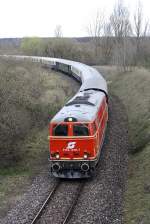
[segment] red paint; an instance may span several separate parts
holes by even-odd
[[[87,123],[88,125],[89,132],[89,136],[73,136],[73,125],[76,124],[80,123],[81,124],[83,122],[64,122],[60,124],[67,124],[68,126],[68,136],[60,137],[62,136],[53,136],[52,134],[52,130],[55,125],[58,125],[55,123],[50,123],[50,130],[49,128],[50,136],[50,140],[49,144],[50,148],[50,159],[52,160],[56,160],[55,154],[58,153],[60,157],[59,160],[83,160],[84,158],[84,154],[87,153],[88,155],[88,160],[92,160],[96,158],[99,153],[99,150],[101,150],[101,147],[105,130],[106,125],[108,118],[108,106],[106,102],[105,96],[99,108],[98,112],[96,115],[95,120],[92,121]]]

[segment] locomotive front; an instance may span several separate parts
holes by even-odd
[[[57,123],[50,123],[50,152],[51,170],[54,176],[59,177],[76,178],[83,177],[87,177],[91,176],[91,172],[94,171],[95,163],[95,154],[94,150],[95,144],[95,140],[93,136],[93,130],[90,123],[74,122],[72,117],[68,117],[65,122]]]
[[[81,106],[86,108],[83,109],[84,121],[80,115],[80,111],[76,110],[74,113],[74,117],[71,116],[65,117],[62,115],[67,114],[63,112],[64,109],[57,114],[51,122],[49,130],[50,136],[49,135],[50,153],[51,171],[53,175],[57,177],[68,178],[75,178],[90,177],[94,171],[96,163],[98,158],[95,156],[98,155],[97,141],[95,133],[95,129],[94,125],[89,116],[86,119],[86,114],[89,114],[90,107],[86,113],[87,108],[87,106]]]

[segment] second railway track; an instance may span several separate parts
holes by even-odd
[[[85,183],[85,181],[76,182],[72,181],[64,181],[60,180],[56,182],[51,191],[44,202],[32,221],[30,221],[30,224],[47,224],[45,223],[54,224],[52,223],[59,224],[67,224],[70,219],[79,197]]]

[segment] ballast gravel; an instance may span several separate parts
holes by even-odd
[[[123,195],[125,188],[126,178],[127,172],[128,150],[129,147],[127,129],[127,120],[124,108],[120,101],[115,97],[111,97],[109,104],[109,119],[106,137],[95,177],[89,180],[87,180],[72,214],[69,224],[119,224],[123,223],[122,217],[123,199]],[[44,201],[56,182],[56,179],[49,177],[47,167],[46,167],[44,171],[37,176],[30,187],[13,209],[9,211],[6,217],[0,221],[1,224],[26,224],[31,222],[42,203]],[[69,207],[73,197],[76,192],[78,184],[77,181],[65,181],[60,185],[60,189],[55,197],[54,195],[52,206],[48,210],[48,216],[39,223],[46,223],[53,224],[62,223],[63,218],[65,213]],[[49,215],[50,219],[47,219]]]
[[[126,179],[127,173],[128,151],[129,147],[128,137],[127,130],[128,132],[127,124],[127,120],[124,108],[118,98],[112,97],[109,103],[109,122],[105,141],[99,164],[97,168],[97,172],[95,177],[86,183],[81,196],[78,201],[78,205],[75,207],[74,212],[70,221],[69,224],[82,224],[80,223],[89,224],[119,224],[123,223],[122,215],[123,205],[123,195],[125,188]]]
[[[0,220],[0,224],[21,224],[30,223],[30,222],[34,217],[36,213],[44,201],[49,192],[53,187],[55,183],[56,180],[52,178],[49,177],[48,170],[45,169],[34,179],[32,184],[27,190],[20,200],[18,200],[14,208],[9,211],[8,212],[7,216],[4,219]]]

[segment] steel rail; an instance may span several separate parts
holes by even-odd
[[[76,205],[79,197],[84,186],[85,182],[83,181],[82,181],[79,186],[76,194],[74,198],[74,200],[72,204],[67,212],[67,213],[63,222],[61,223],[63,224],[67,224],[70,219],[73,212],[74,208]]]
[[[49,202],[53,196],[57,189],[60,184],[60,181],[57,181],[54,185],[50,193],[46,199],[38,212],[31,223],[31,224],[35,224],[37,220],[41,217],[42,213],[46,206]]]
[[[35,224],[41,217],[42,213],[46,206],[50,201],[53,196],[58,188],[58,185],[59,187],[61,181],[59,180],[60,181],[56,182],[53,188],[48,196],[44,202],[36,215],[32,221],[31,224]],[[76,206],[77,202],[82,190],[84,185],[84,181],[82,181],[79,186],[77,190],[77,192],[74,198],[73,197],[73,202],[69,208],[67,212],[63,221],[62,220],[62,224],[67,224],[70,219],[75,206]]]

